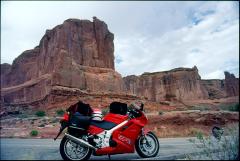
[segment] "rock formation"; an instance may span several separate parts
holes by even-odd
[[[62,24],[55,27],[51,30],[47,30],[40,42],[39,46],[35,47],[34,49],[25,51],[18,57],[14,60],[12,66],[5,64],[1,64],[1,100],[5,103],[24,103],[32,102],[43,99],[49,94],[54,86],[60,86],[72,88],[77,88],[84,91],[95,93],[120,93],[124,88],[123,81],[121,75],[114,70],[114,45],[113,43],[114,35],[109,31],[107,26],[104,22],[94,18],[93,22],[88,20],[68,19]]]
[[[234,74],[230,74],[229,72],[224,72],[225,76],[225,89],[227,96],[239,96],[239,78],[235,78]]]
[[[226,97],[239,96],[239,79],[237,78],[235,78],[234,74],[230,74],[229,72],[224,72],[225,76],[225,79],[223,80],[216,79],[206,80],[201,80],[201,83],[206,89],[208,91],[209,99],[215,99],[222,98]]]
[[[143,96],[147,99],[151,101],[159,102],[164,101],[170,101],[174,100],[181,101],[187,100],[210,99],[216,99],[234,96],[239,96],[239,79],[232,74],[225,72],[225,80],[215,79],[205,80],[201,80],[200,75],[199,77],[197,66],[192,68],[178,68],[168,71],[159,72],[151,73],[145,73],[139,76],[132,75],[130,76],[124,77],[124,81],[127,89],[129,93],[138,96]]]
[[[201,80],[201,84],[205,89],[206,87],[206,89],[208,93],[208,98],[211,99],[216,99],[223,98],[227,96],[226,93],[224,86],[225,86],[225,82],[224,80],[216,79],[212,79],[208,80]]]
[[[156,102],[178,100],[178,101],[204,99],[212,99],[239,95],[239,80],[232,74],[225,72],[225,80],[202,80],[198,73],[197,67],[189,68],[178,68],[168,71],[149,73],[145,73],[139,76],[132,75],[122,78],[120,74],[115,71],[114,66],[114,46],[113,42],[114,36],[108,29],[107,25],[102,21],[94,17],[93,22],[88,20],[68,19],[62,24],[57,26],[52,29],[47,31],[40,41],[39,45],[33,49],[25,51],[13,61],[13,65],[5,64],[1,64],[1,104],[6,105],[28,105],[45,106],[49,107],[49,104],[54,104],[61,103],[65,100],[68,103],[75,100],[86,98],[87,102],[94,103],[93,99],[107,103],[111,102],[112,99],[132,100],[142,98]]]
[[[200,75],[199,77],[197,66],[192,68],[178,68],[168,71],[152,73],[145,73],[139,76],[128,76],[124,78],[127,90],[132,94],[145,97],[149,100],[158,102],[165,100],[178,100],[182,101],[183,100],[204,99],[208,98],[208,95],[206,89],[202,87],[200,82],[201,80]]]

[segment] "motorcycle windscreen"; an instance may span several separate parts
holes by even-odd
[[[110,105],[110,111],[108,112],[116,114],[125,115],[127,114],[127,104],[119,102],[112,102]]]

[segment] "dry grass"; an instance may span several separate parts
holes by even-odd
[[[239,160],[239,125],[237,122],[236,124],[232,124],[228,126],[223,128],[224,130],[224,135],[223,135],[218,139],[217,140],[210,136],[204,137],[202,133],[197,133],[197,139],[194,139],[188,140],[193,143],[197,149],[201,151],[201,153],[192,155],[186,155],[189,160],[235,160]],[[200,142],[202,144],[196,144],[196,141]]]
[[[207,126],[200,126],[188,127],[184,126],[168,125],[163,125],[161,126],[149,126],[149,130],[150,128],[157,136],[161,138],[174,137],[191,137],[195,136],[197,132],[200,132],[204,134],[204,135],[208,135],[211,130],[211,128]]]
[[[196,134],[200,132],[207,136],[211,134],[211,130],[214,125],[218,124],[222,126],[225,126],[235,122],[239,122],[239,113],[225,112],[192,112],[188,113],[184,112],[166,112],[162,115],[160,115],[148,116],[149,122],[150,123],[146,126],[150,129],[159,137],[188,137],[188,136],[192,137],[196,136]]]

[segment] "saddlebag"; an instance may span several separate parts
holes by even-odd
[[[71,134],[73,134],[73,135],[77,133],[79,134],[87,131],[87,130],[89,126],[91,121],[91,117],[89,116],[85,116],[81,114],[78,112],[77,112],[73,114],[70,119],[69,124],[68,132]]]

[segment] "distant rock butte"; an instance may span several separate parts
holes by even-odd
[[[234,74],[230,74],[229,72],[224,72],[225,76],[225,89],[227,96],[238,96],[239,94],[239,78],[235,78]]]
[[[232,74],[225,72],[225,80],[215,79],[206,80],[202,80],[198,73],[198,70],[196,66],[192,68],[178,68],[167,71],[150,73],[143,73],[142,75],[138,76],[133,75],[129,76],[123,78],[128,92],[135,95],[139,96],[143,96],[151,101],[159,102],[164,100],[171,101],[177,100],[178,101],[190,100],[207,99],[216,99],[234,96],[239,96],[239,79]]]
[[[196,67],[191,68],[193,69],[187,68],[177,68],[169,71],[152,73],[145,73],[138,77],[136,76],[128,76],[124,78],[125,83],[127,88],[131,93],[144,96],[150,100],[158,102],[164,100],[169,100],[167,101],[176,100],[183,100],[204,99],[208,99],[208,94],[206,89],[201,86],[201,79],[199,75]]]
[[[201,80],[201,85],[206,88],[206,89],[208,93],[208,98],[211,99],[217,99],[227,97],[227,94],[225,90],[225,80],[215,79],[211,79],[213,80]]]
[[[66,100],[87,98],[89,99],[106,97],[108,101],[112,98],[127,100],[141,99],[144,97],[149,100],[158,102],[166,100],[186,100],[219,98],[239,95],[238,79],[231,74],[225,71],[225,80],[201,80],[197,67],[189,68],[177,68],[169,71],[152,73],[145,73],[140,76],[129,76],[122,78],[120,74],[115,71],[114,66],[114,36],[108,29],[107,25],[102,21],[94,17],[93,22],[88,20],[68,19],[64,23],[46,31],[38,46],[31,50],[25,51],[13,61],[13,65],[5,64],[1,64],[1,105],[13,104],[18,105],[23,104],[28,105],[45,106]]]

